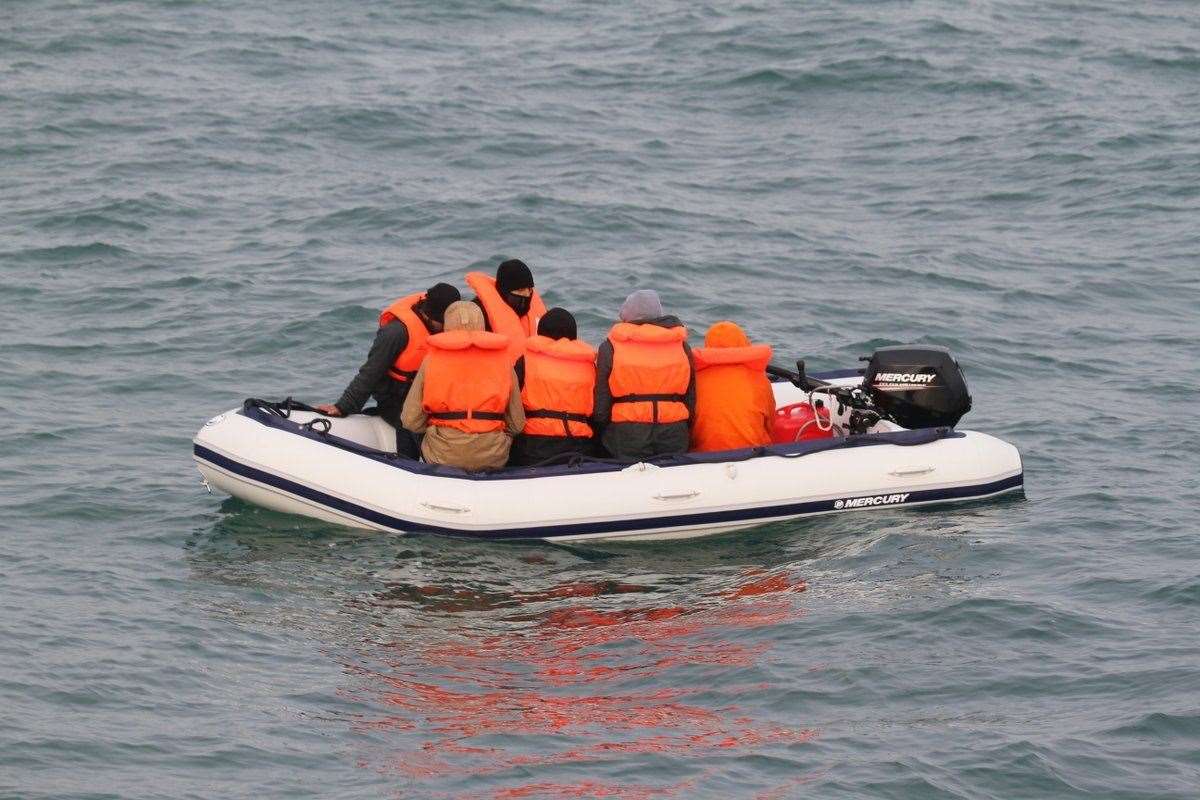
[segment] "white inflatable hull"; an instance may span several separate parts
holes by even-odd
[[[571,473],[563,469],[540,478],[534,469],[484,479],[436,474],[426,465],[379,458],[329,444],[312,431],[295,430],[318,415],[294,411],[289,420],[259,419],[235,409],[208,421],[194,439],[194,458],[208,486],[257,505],[350,527],[393,532],[425,532],[485,538],[572,541],[595,539],[656,540],[712,535],[772,522],[822,514],[975,500],[1024,491],[1021,457],[1014,446],[986,434],[964,431],[921,444],[878,443],[827,450],[746,457],[734,461],[661,466],[638,464],[614,471]],[[384,449],[395,440],[389,425],[375,417],[355,416],[331,421],[330,435],[363,446]],[[804,395],[787,384],[776,386],[779,403],[795,402]],[[913,436],[890,425],[897,433],[874,437],[876,441]]]

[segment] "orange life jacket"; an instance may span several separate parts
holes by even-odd
[[[696,372],[696,407],[691,429],[691,449],[695,451],[716,451],[737,449],[768,444],[772,441],[771,428],[774,416],[774,398],[765,370],[773,351],[767,344],[734,347],[706,347],[693,349]]]
[[[692,371],[688,357],[683,347],[688,332],[681,326],[666,328],[651,324],[635,324],[622,322],[613,327],[608,338],[613,348],[612,367],[608,382],[612,398],[611,421],[663,424],[688,420],[689,414],[685,401]]]
[[[525,383],[521,394],[526,418],[524,433],[530,435],[581,438],[589,438],[594,434],[588,420],[593,410],[596,370],[594,349],[579,340],[557,339],[536,335],[526,339],[525,364]]]
[[[430,336],[425,364],[422,404],[431,425],[446,426],[470,433],[483,433],[502,429],[512,388],[512,367],[507,358],[508,341],[506,337],[490,332],[455,330]]]
[[[546,312],[546,307],[535,289],[531,297],[530,309],[524,317],[518,317],[516,313],[502,298],[495,286],[495,279],[480,272],[467,273],[465,280],[468,285],[478,296],[492,331],[509,338],[510,364],[514,364],[525,352],[525,342],[528,337],[536,334],[538,321]]]
[[[425,357],[428,348],[427,341],[430,334],[424,323],[414,310],[415,305],[425,298],[425,294],[412,294],[394,301],[380,313],[378,326],[382,327],[396,320],[402,321],[408,332],[408,345],[396,358],[388,374],[394,380],[407,383],[412,381]]]

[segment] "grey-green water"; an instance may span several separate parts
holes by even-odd
[[[1200,10],[1191,2],[465,3],[6,0],[0,7],[0,628],[0,796],[17,798],[838,797],[854,798],[1195,797],[1200,785],[1200,559],[1197,555],[1200,199]],[[508,256],[529,261],[548,300],[574,309],[594,342],[630,286],[654,286],[695,331],[724,316],[813,367],[845,367],[880,343],[946,343],[965,365],[977,405],[964,424],[1012,440],[1024,453],[1029,500],[930,512],[880,512],[771,528],[702,543],[574,549],[393,537],[370,538],[204,495],[190,460],[190,436],[205,419],[251,395],[332,401],[366,351],[379,307],[398,295]]]

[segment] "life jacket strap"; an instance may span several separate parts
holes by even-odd
[[[674,393],[642,393],[644,394],[635,393],[612,397],[612,404],[623,403],[652,402],[652,424],[659,424],[659,403],[666,402],[686,403],[686,395]]]
[[[407,371],[401,371],[393,368],[389,370],[389,377],[399,382],[407,383],[413,381],[417,373],[417,370]]]
[[[588,437],[577,437],[572,435],[569,422],[577,422],[590,426],[590,419],[587,415],[576,413],[544,409],[532,409],[524,411],[526,418],[546,418],[557,419],[562,422],[564,430],[564,435],[568,438],[590,438]]]
[[[647,394],[635,394],[637,393],[612,397],[612,403],[619,403],[648,402],[686,402],[686,394],[673,394],[669,393],[659,394],[645,393]]]
[[[504,412],[472,411],[466,411],[427,412],[427,416],[432,419],[445,420],[487,420],[502,421],[506,418]]]
[[[534,417],[538,417],[558,419],[566,421],[573,421],[587,424],[591,420],[588,416],[584,414],[542,409],[525,410],[525,415],[527,418]]]

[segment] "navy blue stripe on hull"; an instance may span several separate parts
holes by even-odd
[[[515,539],[552,538],[577,535],[664,530],[727,523],[765,521],[776,518],[838,511],[855,497],[795,503],[775,506],[579,524],[549,525],[531,528],[476,532],[419,523],[382,513],[336,497],[268,472],[238,462],[199,444],[194,444],[195,457],[223,470],[343,513],[395,531],[433,533],[489,539]],[[1023,473],[986,484],[909,492],[902,503],[880,503],[897,507],[909,504],[970,499],[989,496],[1016,489],[1023,485]],[[883,498],[899,493],[880,493]]]

